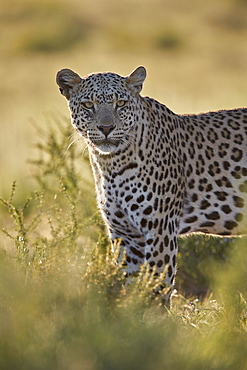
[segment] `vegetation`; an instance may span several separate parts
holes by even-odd
[[[11,0],[0,3],[1,57],[2,67],[0,71],[2,94],[0,102],[1,125],[0,154],[1,181],[0,186],[0,222],[2,230],[0,240],[0,369],[154,369],[247,369],[247,304],[246,239],[220,239],[198,236],[180,239],[176,290],[171,311],[161,306],[161,296],[153,297],[152,290],[160,282],[145,265],[138,276],[127,283],[124,268],[116,263],[119,253],[117,243],[115,254],[111,250],[95,203],[94,184],[85,148],[70,126],[64,99],[60,97],[54,81],[57,70],[68,66],[82,74],[95,71],[110,70],[126,74],[142,63],[147,67],[149,75],[144,88],[145,93],[158,99],[177,112],[192,112],[246,105],[246,65],[247,51],[244,47],[247,34],[247,2],[243,0],[228,0],[203,2],[196,0],[152,1],[126,0],[119,2],[108,0],[67,0]]]

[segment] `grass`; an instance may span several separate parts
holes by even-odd
[[[160,297],[154,298],[150,293],[157,282],[147,267],[127,286],[125,282],[124,270],[115,264],[119,253],[112,254],[95,203],[94,185],[86,151],[81,142],[76,142],[68,148],[70,141],[77,140],[69,123],[66,105],[55,84],[55,74],[60,68],[69,67],[84,75],[90,72],[109,70],[125,75],[143,63],[149,72],[142,93],[156,98],[178,113],[206,111],[216,109],[246,106],[246,68],[247,4],[245,0],[229,0],[202,2],[197,0],[151,1],[125,0],[117,3],[111,0],[57,1],[11,0],[0,4],[1,54],[1,90],[0,109],[2,134],[0,138],[0,223],[3,230],[0,241],[0,369],[151,369],[155,368],[192,369],[246,369],[246,320],[247,304],[245,239],[233,240],[193,237],[180,240],[176,286],[178,291],[174,297],[172,310],[166,311],[160,304]]]

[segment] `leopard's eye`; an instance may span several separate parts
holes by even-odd
[[[120,100],[116,101],[116,106],[119,107],[123,107],[125,105],[126,101],[124,100]]]
[[[90,109],[94,108],[94,103],[91,101],[85,101],[87,102],[82,102],[82,104],[85,108]]]

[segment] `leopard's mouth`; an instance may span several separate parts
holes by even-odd
[[[102,140],[98,140],[97,143],[94,144],[98,145],[113,145],[117,146],[120,142],[120,140],[112,139],[106,139]]]
[[[107,153],[114,152],[119,146],[121,142],[120,140],[106,139],[104,140],[96,140],[92,141],[92,142],[94,146],[95,147],[102,152]]]

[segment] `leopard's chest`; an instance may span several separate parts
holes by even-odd
[[[144,224],[144,214],[146,218],[151,212],[153,201],[153,196],[152,183],[148,180],[148,175],[146,171],[143,171],[143,167],[139,167],[138,165],[134,165],[133,168],[120,169],[120,171],[106,171],[102,174],[101,179],[96,187],[99,207],[106,222],[114,229],[123,230],[129,229],[133,230],[140,231],[142,223]]]

